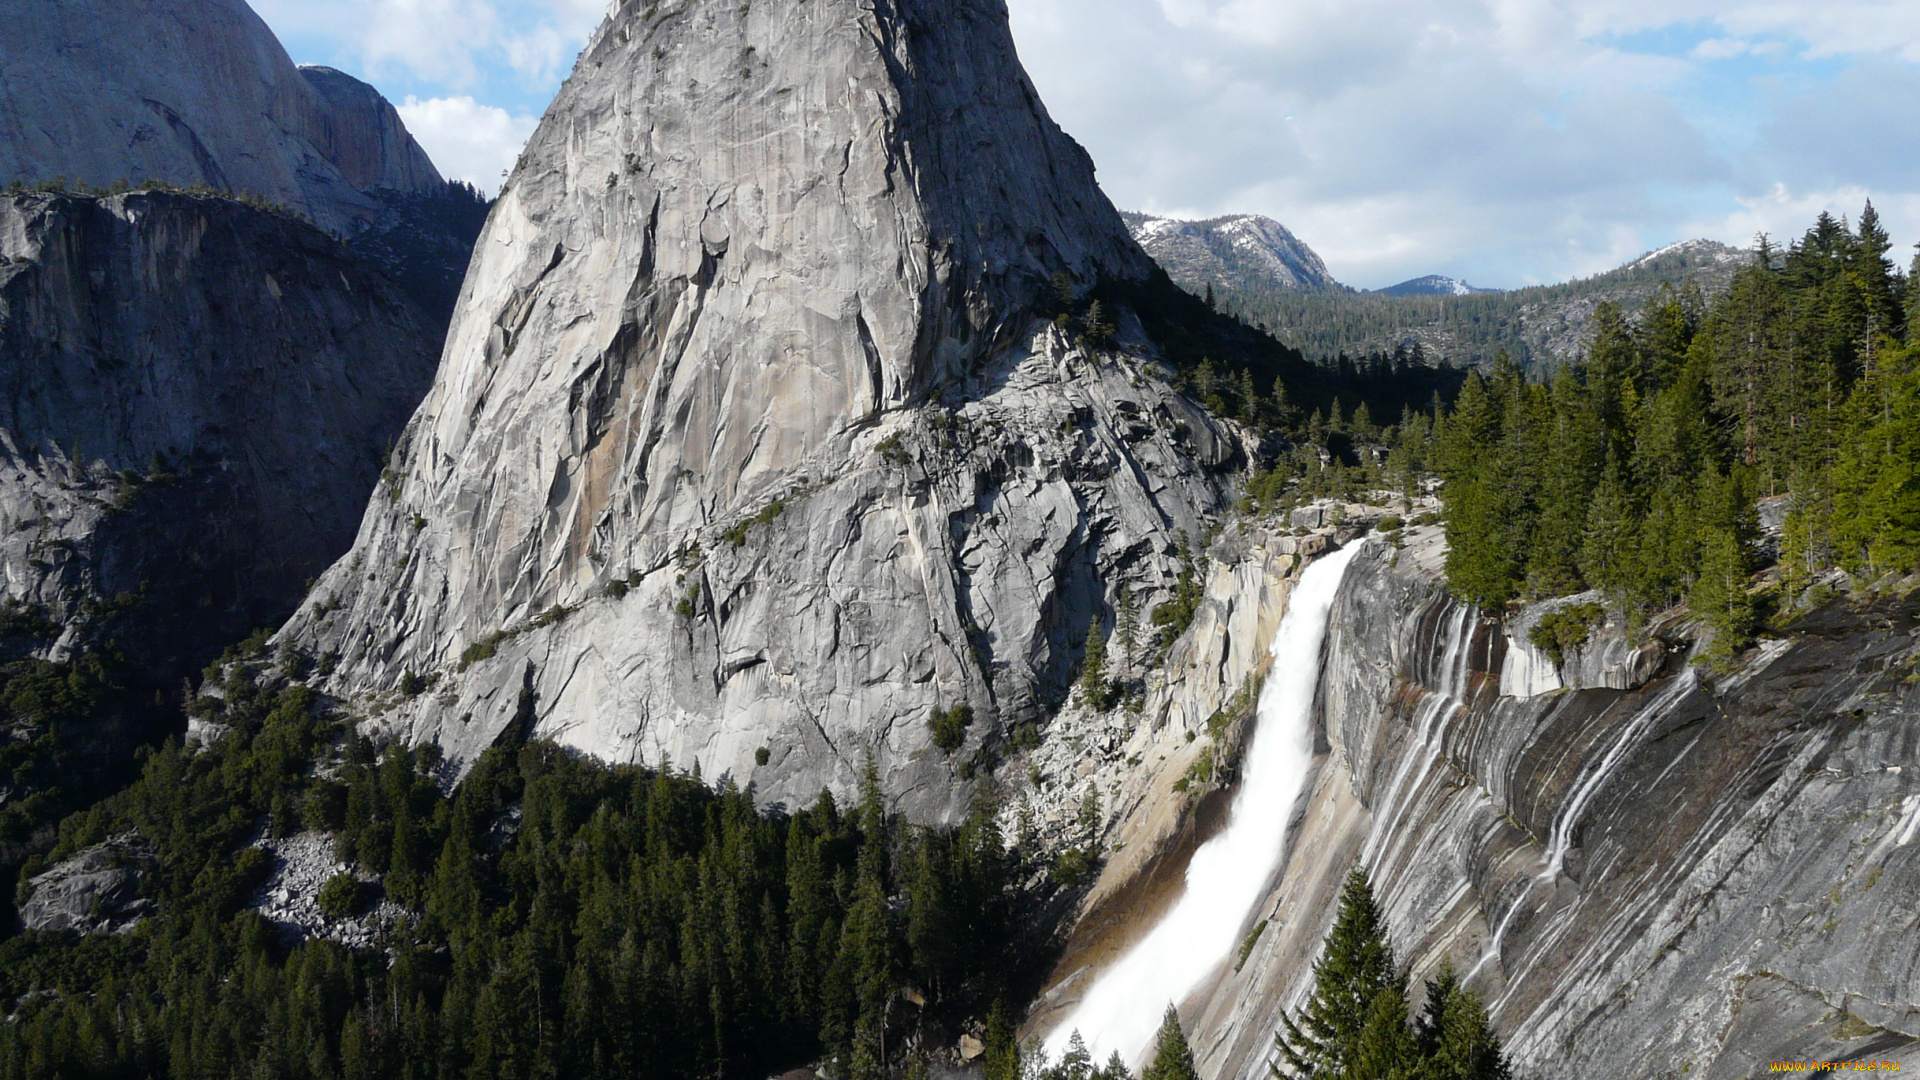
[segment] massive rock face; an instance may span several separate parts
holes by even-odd
[[[329,68],[296,69],[268,28],[243,0],[61,0],[15,5],[0,24],[0,181],[36,183],[64,178],[103,187],[119,181],[151,180],[257,196],[292,208],[330,232],[347,236],[381,216],[386,207],[368,191],[437,192],[444,182],[385,100],[370,87]]]
[[[302,65],[298,73],[324,104],[316,125],[305,134],[349,184],[363,191],[385,190],[428,193],[437,190],[443,181],[437,169],[407,130],[393,105],[370,85],[328,66]]]
[[[1920,947],[1909,900],[1920,881],[1920,693],[1913,678],[1920,604],[1887,599],[1859,610],[1843,600],[1803,616],[1787,637],[1763,643],[1727,674],[1702,674],[1689,666],[1684,626],[1656,627],[1666,642],[1651,662],[1604,627],[1588,648],[1615,663],[1569,658],[1568,691],[1540,692],[1536,658],[1512,644],[1497,623],[1450,601],[1437,572],[1443,552],[1436,529],[1411,530],[1405,551],[1379,542],[1356,557],[1331,621],[1323,685],[1326,753],[1295,825],[1286,865],[1258,916],[1268,924],[1238,968],[1228,958],[1213,986],[1184,1005],[1203,1076],[1263,1077],[1279,1010],[1301,1002],[1346,869],[1358,863],[1372,874],[1401,956],[1418,980],[1448,959],[1488,1001],[1520,1076],[1748,1077],[1775,1060],[1920,1060]]]
[[[1118,349],[1079,344],[1079,323],[1056,329],[1056,276],[1080,289],[1154,272],[1098,189],[1088,157],[1049,120],[1017,61],[1001,0],[717,2],[622,3],[593,38],[505,188],[479,244],[437,382],[395,455],[395,479],[374,500],[353,553],[326,576],[282,639],[339,659],[328,688],[412,739],[433,739],[464,761],[515,720],[593,753],[725,773],[772,801],[810,799],[824,784],[847,789],[869,751],[908,811],[935,817],[958,805],[952,767],[929,747],[928,710],[970,703],[979,719],[969,746],[1062,700],[1084,629],[1127,578],[1145,592],[1170,575],[1175,541],[1223,498],[1211,473],[1241,452],[1232,435],[1164,386],[1138,324],[1123,319]]]
[[[432,375],[432,339],[417,309],[337,242],[306,224],[219,198],[150,192],[98,198],[38,194],[0,198],[0,565],[7,600],[44,613],[63,629],[54,656],[111,640],[147,676],[168,686],[251,629],[283,619],[309,581],[345,549],[389,446]]]

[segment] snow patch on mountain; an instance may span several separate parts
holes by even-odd
[[[1265,216],[1242,214],[1192,221],[1129,212],[1122,214],[1135,240],[1182,286],[1197,291],[1210,285],[1243,289],[1280,288],[1305,292],[1342,291],[1346,289],[1332,277],[1321,257],[1279,222]]]
[[[1399,283],[1377,291],[1378,295],[1393,296],[1461,296],[1483,293],[1498,292],[1502,290],[1476,287],[1458,279],[1441,275],[1428,275]]]

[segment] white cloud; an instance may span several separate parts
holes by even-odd
[[[446,177],[469,181],[489,194],[496,192],[539,121],[535,117],[510,115],[505,109],[480,104],[470,95],[422,100],[410,96],[397,107],[404,123]]]
[[[1781,180],[1802,191],[1842,191],[1850,184],[1920,191],[1910,167],[1920,136],[1898,117],[1920,110],[1920,75],[1896,59],[1920,43],[1920,4],[1850,0],[1729,3],[1725,0],[1010,0],[1022,55],[1055,117],[1088,146],[1116,203],[1157,212],[1261,212],[1280,219],[1325,256],[1337,277],[1369,287],[1437,271],[1495,286],[1595,272],[1708,225],[1725,230]],[[1844,53],[1876,69],[1872,78],[1834,80],[1801,57]],[[1772,67],[1760,76],[1712,63],[1742,58]],[[1877,19],[1883,34],[1867,42],[1859,31]]]
[[[400,75],[455,90],[468,90],[487,85],[500,73],[512,73],[522,84],[553,85],[567,73],[582,42],[608,11],[606,0],[330,0],[249,0],[255,8],[283,37],[307,36],[344,43],[371,76]]]
[[[1713,38],[1701,42],[1690,51],[1689,55],[1695,59],[1708,60],[1719,60],[1730,59],[1744,55],[1754,50],[1751,42],[1733,38]]]
[[[1197,215],[1253,210],[1279,218],[1321,251],[1342,279],[1371,286],[1436,271],[1495,286],[1558,279],[1704,230],[1730,240],[1766,214],[1795,212],[1820,193],[1872,192],[1900,242],[1915,236],[1891,210],[1920,185],[1911,165],[1920,151],[1920,4],[1910,0],[1009,0],[1021,53],[1054,116],[1092,151],[1106,189],[1122,207]],[[251,0],[276,30],[337,63],[414,100],[407,121],[445,170],[493,188],[608,4],[602,0]],[[1770,223],[1795,234],[1805,223]]]

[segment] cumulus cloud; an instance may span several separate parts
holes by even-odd
[[[1342,280],[1371,287],[1434,271],[1503,287],[1593,272],[1689,234],[1745,242],[1755,229],[1796,234],[1806,223],[1786,218],[1823,209],[1855,214],[1869,192],[1902,243],[1920,236],[1920,214],[1906,211],[1919,187],[1920,126],[1920,5],[1910,0],[1009,0],[1021,54],[1055,117],[1091,150],[1108,193],[1123,207],[1195,216],[1252,210],[1279,218],[1319,250]],[[368,78],[395,98],[412,94],[407,121],[445,170],[493,188],[608,4],[602,0],[251,0],[301,60],[333,63]]]
[[[396,107],[406,125],[444,175],[469,182],[489,194],[496,192],[538,122],[532,116],[513,116],[506,109],[480,104],[471,95],[423,100],[409,97]]]
[[[454,90],[489,90],[507,82],[549,93],[570,68],[578,48],[608,9],[606,0],[328,0],[248,0],[283,38],[328,44],[351,55],[368,75],[431,84]]]
[[[1920,139],[1908,117],[1920,103],[1920,75],[1906,59],[1920,47],[1920,4],[1789,0],[1744,5],[1706,0],[1010,0],[1022,55],[1057,120],[1090,147],[1109,193],[1120,205],[1167,213],[1261,212],[1279,218],[1320,251],[1342,280],[1370,287],[1436,271],[1495,286],[1595,272],[1703,228],[1724,239],[1746,240],[1750,225],[1870,188],[1891,206],[1920,183],[1910,172]]]

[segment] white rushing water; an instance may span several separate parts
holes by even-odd
[[[1047,1038],[1047,1051],[1057,1058],[1078,1030],[1099,1062],[1116,1050],[1138,1070],[1168,1005],[1193,992],[1239,945],[1241,931],[1283,854],[1288,821],[1306,781],[1313,752],[1313,710],[1329,613],[1346,568],[1360,543],[1309,564],[1293,593],[1271,649],[1272,666],[1257,703],[1256,724],[1243,760],[1241,784],[1224,830],[1196,851],[1188,867],[1184,892],[1155,927],[1097,980],[1077,1006]]]
[[[1571,796],[1561,806],[1551,824],[1543,868],[1527,882],[1521,893],[1497,925],[1485,951],[1461,982],[1470,981],[1490,962],[1500,956],[1506,933],[1538,885],[1554,883],[1563,868],[1565,857],[1571,846],[1573,830],[1582,822],[1591,802],[1632,752],[1638,749],[1646,732],[1698,685],[1695,669],[1689,664],[1675,680],[1640,707],[1622,726],[1595,768],[1581,776]],[[1508,990],[1520,984],[1518,979],[1509,979]]]

